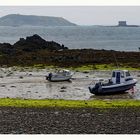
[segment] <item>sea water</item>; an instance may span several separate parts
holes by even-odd
[[[39,35],[44,39],[48,41],[54,41],[64,45],[69,48],[76,49],[86,48],[99,49],[113,50],[124,51],[139,51],[140,43],[140,27],[114,27],[94,26],[74,26],[46,27],[41,27],[37,26],[35,27],[31,26],[11,27],[6,27],[0,26],[0,43],[4,43],[4,42],[13,44],[21,38],[25,38],[34,34],[38,34]]]

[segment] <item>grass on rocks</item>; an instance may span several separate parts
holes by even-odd
[[[87,72],[97,70],[95,71],[100,70],[98,71],[102,70],[106,70],[105,71],[117,69],[117,67],[113,64],[103,64],[87,65],[75,66],[67,67],[63,67],[51,65],[37,64],[36,65],[30,66],[14,66],[10,68],[13,68],[11,69],[15,71],[17,70],[22,71],[29,70],[27,71],[39,70],[46,69],[50,70],[61,69],[68,69],[74,71],[83,72]],[[140,67],[136,68],[131,67],[122,65],[118,67],[120,68],[118,69],[126,69],[132,71],[130,70],[135,71],[140,70]]]
[[[70,68],[77,71],[82,71],[80,72],[84,71],[99,70],[113,70],[118,68],[112,64],[98,64],[94,65],[85,65],[77,67]],[[133,70],[140,70],[140,68],[136,68],[125,66],[120,66],[119,69],[120,69],[124,70],[122,69]]]
[[[24,99],[15,99],[7,98],[3,98],[1,99],[0,100],[0,107],[15,107],[34,108],[43,108],[50,107],[67,108],[115,108],[120,107],[124,108],[131,107],[140,107],[140,101],[138,100],[110,100],[112,101],[104,100],[87,100],[89,101],[81,100],[83,101],[75,100],[60,100],[48,99],[42,100]]]
[[[113,64],[102,64],[88,65],[83,65],[75,67],[62,67],[50,65],[50,66],[45,65],[47,66],[40,64],[32,66],[35,68],[40,68],[38,69],[44,68],[55,69],[59,68],[58,69],[60,68],[63,69],[61,68],[68,69],[76,71],[84,72],[85,71],[100,70],[110,70],[117,69],[117,67]],[[127,66],[121,65],[123,66],[119,66],[119,69],[136,70],[140,70],[140,68],[135,68]]]

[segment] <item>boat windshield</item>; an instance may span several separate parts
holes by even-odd
[[[129,72],[127,70],[126,75],[126,77],[131,76]]]
[[[124,72],[122,70],[121,74],[121,78],[124,78]]]
[[[112,77],[115,77],[115,72],[113,70]]]

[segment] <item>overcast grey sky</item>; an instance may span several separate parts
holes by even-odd
[[[135,24],[140,25],[140,6],[0,6],[0,17],[4,16],[8,14],[16,14],[35,15],[50,16],[54,16],[63,17],[72,22],[81,25],[116,25],[119,20],[126,20],[128,24]]]

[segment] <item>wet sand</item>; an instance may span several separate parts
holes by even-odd
[[[140,99],[140,71],[131,71],[131,73],[138,81],[137,85],[135,88],[135,92],[133,95],[130,90],[130,92],[123,94],[112,95],[106,96],[96,96],[90,93],[89,94],[88,85],[93,81],[95,81],[100,78],[106,78],[104,79],[110,78],[111,71],[92,71],[84,73],[82,72],[75,72],[70,82],[64,81],[66,82],[50,82],[45,79],[45,77],[50,70],[48,69],[27,69],[23,68],[19,70],[13,67],[11,68],[1,68],[0,71],[0,98],[12,98],[33,99],[55,99],[76,100],[84,100],[105,99]]]

